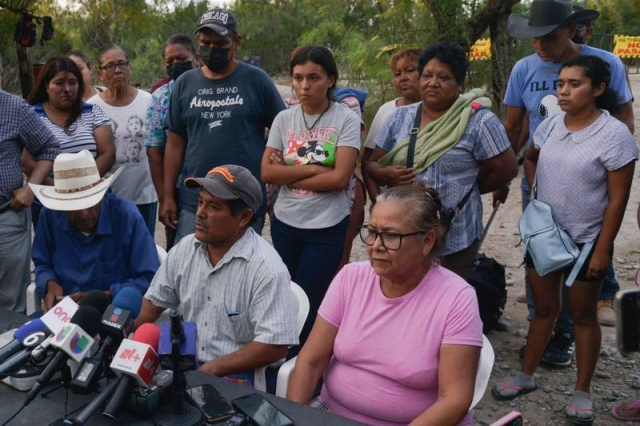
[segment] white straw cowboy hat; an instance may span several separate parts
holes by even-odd
[[[599,17],[599,12],[595,10],[585,9],[578,11],[573,10],[571,0],[534,0],[531,5],[529,18],[514,14],[511,14],[508,19],[507,30],[510,36],[516,38],[532,38],[541,37],[550,33],[560,26],[575,22],[593,21]]]
[[[62,153],[57,156],[53,164],[54,186],[48,186],[29,183],[30,187],[38,199],[46,208],[59,211],[69,211],[82,210],[93,206],[99,203],[110,186],[123,170],[121,167],[108,177],[101,178],[99,174],[95,160],[89,150],[83,150],[77,153]]]

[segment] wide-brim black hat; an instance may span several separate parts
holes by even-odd
[[[564,24],[580,21],[592,21],[598,18],[600,14],[598,11],[589,9],[576,12],[573,11],[571,0],[534,0],[531,5],[529,18],[514,14],[510,14],[507,25],[507,30],[510,36],[516,38],[531,38],[540,37],[548,34]]]

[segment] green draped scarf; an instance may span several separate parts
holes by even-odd
[[[425,126],[417,135],[414,157],[414,170],[416,174],[422,172],[456,144],[464,132],[471,116],[477,111],[483,108],[490,108],[492,104],[490,100],[482,89],[475,88],[460,96],[443,116]],[[382,157],[379,161],[383,166],[402,164],[406,165],[408,151],[409,139],[408,137],[397,144],[395,148]]]

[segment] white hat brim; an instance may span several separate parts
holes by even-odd
[[[54,186],[42,185],[29,183],[29,186],[42,205],[49,209],[59,211],[75,211],[89,208],[99,203],[108,189],[123,170],[122,166],[113,173],[105,178],[98,184],[88,189],[70,193],[61,193],[56,191]]]

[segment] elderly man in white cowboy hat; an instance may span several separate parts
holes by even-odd
[[[262,204],[262,189],[259,182],[248,169],[237,165],[223,165],[211,169],[206,176],[186,179],[185,185],[198,191],[198,205],[196,213],[195,234],[188,235],[172,248],[153,280],[143,300],[142,308],[135,325],[156,320],[165,309],[178,307],[186,320],[196,322],[198,327],[198,359],[202,364],[199,371],[243,383],[254,383],[253,370],[280,360],[286,355],[288,346],[297,344],[296,314],[290,289],[290,278],[287,268],[274,248],[251,228],[256,212]]]
[[[54,160],[54,186],[29,184],[34,193],[44,207],[34,239],[32,254],[36,270],[36,287],[39,294],[44,300],[44,310],[48,310],[64,296],[69,295],[77,302],[88,292],[98,289],[112,296],[123,288],[130,287],[145,293],[159,265],[156,247],[138,210],[132,202],[122,199],[107,191],[122,169],[101,179],[94,159],[89,151],[84,150],[73,154],[62,153]]]

